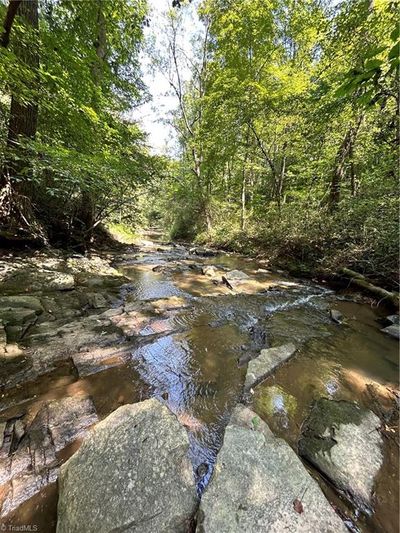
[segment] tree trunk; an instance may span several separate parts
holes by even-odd
[[[243,232],[245,228],[246,218],[246,173],[245,168],[243,168],[242,177],[241,198],[241,229]]]
[[[399,294],[394,292],[390,292],[369,282],[364,276],[352,270],[347,268],[343,268],[340,273],[349,278],[350,278],[353,283],[359,287],[369,292],[381,300],[387,301],[397,309],[399,308]]]
[[[101,85],[103,78],[103,70],[107,55],[107,45],[106,22],[102,7],[102,2],[98,0],[97,27],[97,34],[94,43],[97,59],[92,68],[92,74],[94,81],[97,86]],[[81,190],[81,203],[79,208],[77,217],[83,228],[83,244],[86,249],[89,248],[93,238],[93,231],[95,226],[96,208],[96,204],[94,196],[89,187]],[[95,110],[98,106],[94,97],[92,104]]]
[[[359,187],[359,183],[356,171],[356,168],[354,160],[354,154],[353,145],[351,145],[350,148],[349,152],[350,166],[350,174],[351,190],[351,194],[353,198],[357,195]]]
[[[0,46],[5,48],[8,46],[12,27],[18,8],[22,0],[10,0],[7,10],[6,15],[3,26],[4,30],[0,39]]]
[[[29,160],[20,144],[24,139],[31,139],[35,137],[37,129],[38,113],[37,94],[37,77],[33,76],[34,81],[26,87],[33,92],[29,101],[21,102],[16,94],[12,94],[8,129],[7,144],[9,155],[6,160],[0,176],[1,193],[0,198],[0,218],[3,218],[7,226],[21,226],[32,233],[37,237],[38,229],[42,239],[43,235],[36,221],[31,204],[33,188],[29,180],[23,179],[29,166]],[[5,30],[2,39],[3,47],[8,44],[12,23],[14,19],[13,11],[18,3],[18,9],[17,13],[22,19],[28,30],[38,30],[38,0],[23,0],[19,2],[14,2],[11,11],[11,4],[4,24]],[[35,42],[30,45],[26,42],[21,45],[16,42],[15,53],[19,60],[29,69],[36,73],[39,67],[39,57]],[[16,176],[19,180],[15,181]]]
[[[276,172],[277,180],[276,194],[279,213],[281,210],[281,203],[284,183],[286,170],[286,155],[283,155],[282,158],[281,167],[279,171],[280,172]],[[286,148],[286,143],[283,148],[283,152]]]
[[[247,186],[246,181],[246,168],[248,159],[249,151],[249,143],[250,129],[250,125],[248,125],[247,130],[246,136],[245,153],[243,164],[242,174],[241,195],[241,230],[244,231],[246,224],[246,190]]]
[[[347,160],[353,148],[362,120],[362,116],[360,114],[355,124],[349,128],[340,146],[336,156],[335,167],[332,176],[330,187],[329,205],[331,210],[335,210],[340,200],[341,192],[341,185],[345,175]]]
[[[37,129],[38,107],[35,96],[31,102],[23,104],[12,94],[9,124],[8,137],[8,144],[14,147],[20,136],[30,138],[34,138]],[[22,0],[19,6],[18,13],[23,19],[26,25],[38,30],[38,4],[37,0]],[[16,55],[28,68],[36,70],[39,68],[39,57],[35,46],[30,46],[26,45],[16,47]],[[28,89],[35,89],[36,82],[34,82],[34,86]]]

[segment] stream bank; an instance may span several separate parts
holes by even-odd
[[[142,240],[138,246],[87,256],[57,252],[1,257],[1,306],[4,329],[1,368],[2,384],[0,410],[3,437],[0,458],[2,519],[8,524],[36,523],[43,532],[55,530],[57,492],[56,481],[60,466],[76,451],[88,429],[120,407],[153,397],[169,407],[189,434],[188,453],[200,495],[209,482],[229,417],[242,395],[247,363],[264,349],[291,342],[296,346],[296,355],[258,385],[250,398],[252,410],[296,451],[303,426],[318,398],[355,402],[388,422],[382,445],[383,461],[374,483],[373,513],[363,512],[323,479],[315,468],[311,471],[329,499],[363,531],[395,531],[397,516],[397,445],[391,432],[396,422],[390,419],[398,386],[398,342],[380,331],[386,313],[347,293],[337,294],[325,286],[269,270],[268,264],[230,254],[218,254],[206,249]],[[342,314],[342,324],[335,323],[329,313],[332,308]]]

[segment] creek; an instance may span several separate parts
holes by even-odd
[[[9,524],[36,524],[39,531],[54,531],[56,522],[57,468],[76,450],[89,427],[122,405],[153,397],[168,405],[189,432],[190,456],[199,495],[209,482],[230,414],[236,403],[241,400],[247,360],[255,357],[263,348],[293,342],[298,352],[255,389],[251,397],[252,409],[296,451],[302,425],[315,401],[321,398],[350,400],[375,411],[390,409],[398,384],[398,342],[381,332],[381,321],[388,313],[361,297],[347,291],[335,292],[323,284],[289,277],[286,273],[271,270],[267,262],[221,253],[210,256],[208,250],[191,250],[189,246],[142,240],[137,247],[106,252],[91,259],[80,256],[30,254],[1,258],[2,295],[13,310],[15,296],[32,296],[41,303],[31,323],[27,312],[20,320],[21,330],[6,329],[7,335],[15,336],[8,354],[1,359],[0,440],[0,503],[2,522]],[[397,531],[398,507],[398,446],[394,439],[385,438],[384,463],[375,484],[375,512],[368,516],[351,507],[319,474],[311,469],[329,499],[352,519],[354,526],[363,531]],[[233,270],[247,275],[229,286],[221,280]],[[60,273],[62,287],[52,288],[45,280]],[[331,308],[343,314],[343,322],[339,325],[330,318]],[[59,403],[71,398],[90,401],[90,405]],[[55,455],[51,460],[35,461],[31,447],[37,455]],[[62,285],[62,276],[73,276],[72,286]]]

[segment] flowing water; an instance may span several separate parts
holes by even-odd
[[[373,383],[384,406],[392,400],[390,391],[398,386],[398,342],[382,333],[379,321],[385,312],[368,303],[355,303],[351,295],[336,294],[323,285],[290,278],[283,273],[269,272],[267,265],[233,255],[203,257],[190,254],[187,247],[143,242],[140,249],[113,255],[114,265],[125,278],[110,290],[114,298],[111,307],[117,310],[125,307],[124,319],[136,333],[129,335],[129,347],[121,334],[115,338],[113,347],[124,346],[125,354],[122,362],[112,353],[102,371],[82,373],[75,357],[64,359],[29,383],[19,383],[4,390],[0,405],[0,423],[17,417],[31,421],[44,401],[84,394],[92,399],[98,418],[103,418],[121,405],[154,396],[169,407],[188,430],[191,459],[200,496],[210,479],[227,422],[234,406],[241,398],[247,360],[257,355],[262,348],[292,342],[298,347],[298,354],[257,388],[251,406],[270,426],[277,435],[283,438],[296,450],[302,424],[315,400],[321,397],[353,400],[372,409],[367,385]],[[376,513],[366,518],[347,505],[317,473],[313,472],[330,500],[350,516],[362,531],[397,531],[398,499],[397,485],[398,465],[398,449],[395,442],[389,439],[385,443],[385,463],[376,485]],[[53,531],[56,523],[57,487],[50,482],[2,518],[8,524],[36,524],[39,531]],[[232,289],[201,273],[201,268],[213,264],[222,274],[235,268],[250,276]],[[28,334],[21,342],[30,350],[41,348],[41,336],[32,329],[32,340]],[[79,438],[58,452],[58,464],[63,463],[79,446]],[[340,325],[333,323],[328,312],[331,308],[339,310],[346,320]],[[108,331],[101,330],[99,336],[115,334],[111,326]],[[130,305],[136,314],[127,318]]]

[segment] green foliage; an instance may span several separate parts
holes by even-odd
[[[158,164],[155,158],[150,156],[145,144],[145,136],[136,125],[125,118],[128,111],[148,97],[140,79],[139,58],[142,42],[142,32],[147,10],[146,0],[110,0],[62,1],[40,0],[39,5],[39,31],[32,30],[18,14],[13,24],[9,48],[0,51],[0,164],[19,169],[11,178],[18,191],[22,181],[38,218],[48,228],[50,237],[61,232],[60,237],[68,239],[77,230],[87,232],[100,221],[124,209],[135,206],[137,189],[150,180]],[[22,138],[11,147],[6,144],[11,95],[22,104],[34,103],[39,106],[38,126],[34,140]],[[28,65],[20,49],[35,48],[39,59],[39,67]],[[90,198],[91,221],[83,221],[80,210],[85,199]],[[23,168],[15,164],[22,155],[29,163]],[[4,20],[7,4],[0,5],[0,19]]]
[[[137,234],[132,230],[131,226],[127,225],[123,223],[108,223],[107,228],[113,237],[118,241],[122,243],[129,244],[134,243],[137,238]]]
[[[190,135],[181,127],[181,155],[178,179],[167,177],[162,186],[167,198],[160,210],[165,214],[165,206],[175,206],[163,219],[175,237],[190,238],[246,252],[263,249],[279,262],[292,266],[295,262],[308,270],[336,270],[345,265],[370,273],[379,272],[394,284],[396,277],[398,230],[396,214],[398,193],[395,149],[399,147],[398,100],[399,36],[395,3],[385,1],[347,0],[332,8],[328,2],[279,0],[260,1],[204,0],[200,7],[200,15],[209,32],[197,39],[196,48],[206,50],[202,57],[194,53],[193,78],[184,88],[185,119],[194,125]],[[182,105],[176,116],[176,125],[183,125]],[[197,83],[201,64],[203,74],[201,92]]]

